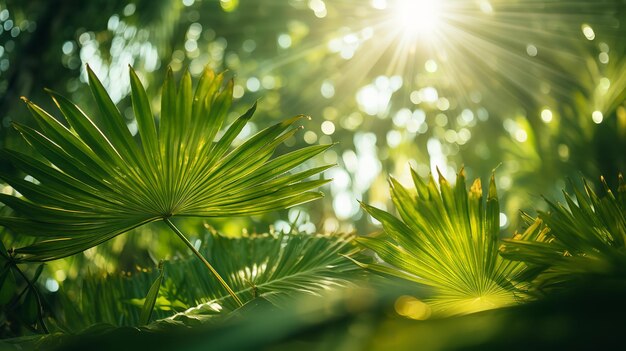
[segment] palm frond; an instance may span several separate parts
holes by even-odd
[[[360,266],[381,273],[394,276],[433,288],[434,294],[427,299],[436,313],[447,314],[466,313],[515,304],[522,293],[522,287],[517,284],[517,276],[523,273],[525,264],[503,260],[498,254],[499,207],[495,183],[492,175],[486,203],[483,198],[481,182],[478,178],[467,192],[465,178],[465,173],[462,169],[457,177],[456,185],[452,186],[443,176],[439,174],[439,188],[431,175],[428,183],[423,182],[416,173],[412,171],[416,194],[412,193],[393,178],[389,179],[392,198],[401,218],[363,203],[363,208],[383,225],[384,234],[378,237],[360,237],[355,240],[363,247],[372,250],[381,260],[372,262],[357,262]]]
[[[236,238],[228,238],[215,234],[209,234],[204,237],[199,251],[214,263],[214,267],[245,303],[261,297],[279,306],[302,294],[319,295],[330,289],[350,285],[359,274],[358,268],[343,256],[353,250],[350,235],[316,235],[279,233],[275,234],[257,234]],[[104,323],[117,326],[136,326],[140,324],[142,308],[147,294],[158,275],[155,271],[140,271],[130,274],[92,275],[75,282],[65,281],[61,288],[63,310],[58,312],[60,323],[73,331],[78,331],[90,325]],[[206,268],[198,261],[186,257],[165,262],[165,273],[155,304],[154,319],[166,319],[156,323],[152,327],[198,324],[234,310],[238,307],[215,280],[206,279]]]
[[[122,116],[93,72],[88,70],[90,87],[101,114],[102,126],[98,126],[81,109],[59,94],[49,92],[68,124],[68,128],[32,102],[24,100],[39,125],[38,130],[15,122],[15,126],[36,153],[50,162],[46,163],[17,150],[2,150],[0,155],[37,181],[32,182],[3,173],[1,177],[24,197],[0,194],[0,201],[14,209],[22,217],[0,217],[0,224],[22,234],[33,235],[46,239],[29,246],[17,249],[20,259],[30,261],[47,261],[78,253],[146,223],[177,216],[201,216],[206,217],[251,215],[293,206],[320,198],[322,193],[311,191],[327,181],[306,179],[328,168],[324,166],[291,174],[287,172],[327,149],[330,145],[310,146],[272,159],[275,148],[297,131],[293,126],[303,115],[292,118],[262,130],[231,151],[232,142],[253,115],[256,105],[236,120],[219,136],[231,106],[233,82],[223,83],[224,77],[208,69],[204,71],[194,92],[190,74],[185,72],[177,89],[170,70],[167,75],[163,88],[160,117],[156,121],[147,95],[137,75],[130,69],[133,108],[138,127],[138,138],[132,136]]]
[[[286,304],[284,300],[290,300],[302,294],[322,295],[325,291],[353,284],[359,274],[357,267],[344,257],[354,251],[351,235],[314,235],[280,233],[276,234],[263,234],[231,239],[216,235],[212,235],[204,253],[208,258],[218,263],[215,267],[243,301],[250,301],[260,297],[278,306]],[[184,324],[197,324],[220,313],[231,311],[238,307],[224,294],[217,294],[216,282],[212,280],[203,280],[192,285],[193,280],[186,280],[186,276],[198,274],[203,267],[195,263],[184,270],[177,270],[170,273],[170,279],[181,282],[174,291],[169,292],[168,298],[184,301],[190,301],[194,293],[203,298],[194,300],[195,307],[156,323],[155,327]]]
[[[571,286],[571,283],[592,278],[614,278],[623,279],[626,275],[626,185],[620,174],[617,197],[602,178],[601,182],[604,186],[604,196],[600,197],[584,182],[584,192],[574,186],[574,198],[564,192],[566,205],[548,201],[551,212],[539,212],[536,223],[527,229],[523,237],[506,240],[502,248],[502,255],[509,259],[521,261],[545,268],[535,281],[540,289],[547,289]]]

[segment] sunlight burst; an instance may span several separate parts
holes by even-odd
[[[401,24],[407,36],[430,38],[437,29],[440,21],[441,13],[441,1],[435,0],[399,0],[395,9],[395,15]]]

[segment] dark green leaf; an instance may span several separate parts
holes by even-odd
[[[159,275],[150,288],[145,298],[145,301],[143,305],[139,321],[140,325],[144,325],[149,323],[151,318],[152,314],[159,292],[164,275],[164,271],[163,262],[159,263]]]

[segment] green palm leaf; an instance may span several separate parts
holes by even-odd
[[[322,295],[325,291],[349,285],[358,277],[357,267],[344,257],[355,250],[351,243],[353,237],[349,235],[317,235],[280,233],[255,235],[241,238],[229,239],[213,234],[204,254],[218,263],[216,267],[243,300],[248,301],[261,297],[278,306],[285,305],[286,301],[303,294]],[[228,295],[211,293],[196,301],[200,305],[156,323],[155,328],[170,325],[193,325],[204,321],[222,313],[232,311],[237,307],[228,299]],[[187,294],[191,291],[200,289],[205,291],[218,292],[209,285],[215,285],[214,281],[205,280],[195,287],[188,283],[176,290],[181,294]],[[202,267],[196,264],[186,270],[177,270],[169,273],[172,280],[182,282],[185,276],[199,272]],[[186,297],[174,294],[177,300],[188,301],[190,296]]]
[[[331,289],[349,285],[358,275],[358,268],[343,256],[353,250],[352,235],[319,235],[278,233],[274,234],[256,234],[235,238],[228,238],[215,234],[209,234],[204,237],[199,252],[214,263],[214,267],[245,303],[261,297],[281,307],[290,300],[302,295],[319,295]],[[117,274],[107,276],[91,275],[75,281],[67,280],[62,284],[60,297],[65,308],[59,312],[59,322],[70,330],[77,331],[94,324],[105,323],[118,326],[135,326],[140,324],[143,300],[157,276],[157,272],[136,272],[131,275]],[[165,263],[166,273],[162,281],[155,304],[154,317],[166,320],[157,322],[155,326],[198,324],[237,309],[237,305],[224,294],[215,280],[205,279],[205,267],[197,260],[183,258],[171,260]],[[175,311],[181,313],[173,317]]]
[[[567,206],[549,201],[551,212],[540,212],[535,223],[527,229],[523,237],[506,240],[502,248],[502,254],[509,259],[521,261],[544,268],[534,282],[543,290],[563,288],[586,279],[609,278],[623,279],[626,275],[626,185],[620,174],[616,197],[602,177],[605,193],[603,197],[599,196],[584,182],[584,192],[574,187],[574,198],[564,192]]]
[[[15,123],[15,127],[32,147],[33,151],[48,160],[50,165],[17,150],[2,150],[1,155],[36,180],[36,184],[4,173],[0,176],[24,196],[18,197],[0,194],[0,201],[13,208],[21,217],[0,217],[0,224],[22,234],[39,236],[46,239],[15,251],[23,261],[47,261],[78,253],[146,223],[163,220],[186,241],[169,219],[174,216],[196,216],[211,217],[252,215],[289,207],[320,198],[322,193],[310,191],[328,180],[306,180],[329,167],[325,166],[290,174],[286,173],[327,149],[328,145],[307,147],[272,159],[275,148],[297,131],[292,125],[303,117],[298,116],[264,129],[230,152],[232,142],[253,115],[256,105],[232,123],[218,139],[218,133],[225,123],[232,100],[233,81],[223,84],[223,77],[206,68],[193,92],[190,73],[185,72],[177,89],[169,70],[163,87],[160,118],[155,120],[147,95],[137,75],[130,69],[132,103],[138,127],[138,138],[133,138],[122,116],[93,72],[88,69],[90,87],[101,114],[102,126],[98,126],[76,106],[59,94],[49,92],[68,124],[69,129],[31,101],[24,100],[38,123],[39,130]]]
[[[518,301],[522,286],[516,285],[517,277],[524,272],[524,264],[504,260],[498,255],[499,207],[494,179],[492,175],[486,203],[483,198],[480,179],[475,180],[468,194],[465,179],[465,174],[463,170],[457,176],[456,185],[452,186],[443,176],[439,174],[439,188],[432,177],[428,183],[423,182],[412,170],[413,178],[417,193],[413,194],[394,179],[390,179],[391,197],[401,218],[362,203],[363,208],[383,225],[384,233],[376,237],[363,237],[356,239],[360,245],[375,252],[380,259],[373,262],[357,262],[360,266],[381,273],[394,276],[433,288],[434,293],[428,300],[435,313],[448,314],[467,313],[514,304]]]

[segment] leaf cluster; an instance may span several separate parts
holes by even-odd
[[[574,197],[564,192],[566,205],[547,200],[551,210],[547,212],[539,212],[538,216],[522,235],[506,240],[501,253],[508,259],[525,262],[540,268],[539,273],[535,280],[536,286],[543,290],[559,290],[573,287],[574,284],[592,281],[597,282],[609,279],[623,280],[626,276],[626,186],[620,174],[616,195],[607,185],[602,177],[601,182],[604,186],[604,195],[598,195],[585,181],[582,190],[574,186]]]

